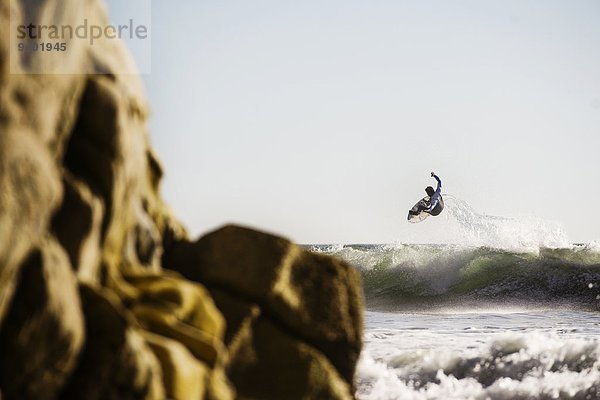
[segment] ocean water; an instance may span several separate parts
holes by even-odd
[[[454,241],[432,244],[398,243],[382,245],[339,244],[310,246],[313,250],[343,258],[360,269],[363,279],[367,307],[363,350],[357,367],[357,398],[363,400],[404,399],[600,399],[600,246],[597,242],[571,244],[559,225],[532,218],[503,218],[478,214],[464,201],[449,197],[446,201],[446,215],[458,228],[453,231]]]
[[[358,399],[600,399],[600,316],[595,313],[580,311],[549,310],[507,311],[490,309],[473,312],[458,311],[438,313],[393,313],[368,311],[366,317],[365,346],[358,365]]]

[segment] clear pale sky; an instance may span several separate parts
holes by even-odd
[[[436,237],[445,225],[433,217],[416,226],[405,221],[407,210],[424,194],[423,187],[435,183],[428,175],[433,169],[444,180],[444,191],[465,200],[482,213],[500,216],[533,216],[560,223],[572,241],[600,241],[600,0],[346,1],[152,1],[152,72],[143,76],[152,108],[151,139],[166,169],[163,195],[194,235],[231,221],[283,234],[301,243],[362,242],[382,243],[409,240],[417,230],[424,237]],[[108,2],[112,15],[127,14],[127,7],[114,0]]]

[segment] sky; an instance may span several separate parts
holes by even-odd
[[[444,191],[465,201],[481,213],[512,218],[532,217],[560,224],[572,242],[600,241],[600,55],[600,5],[599,1],[505,0],[245,1],[178,1],[154,0],[151,4],[151,71],[142,75],[152,110],[150,125],[152,142],[166,170],[161,193],[194,237],[226,223],[237,223],[281,234],[301,243],[382,243],[443,240],[447,218],[431,218],[419,224],[406,223],[406,211],[425,194],[424,187],[435,183],[428,173],[435,171],[444,182]],[[111,18],[123,17],[135,12],[118,0],[108,0]]]

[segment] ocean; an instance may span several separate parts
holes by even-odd
[[[600,399],[600,246],[597,242],[570,244],[558,225],[531,218],[501,218],[479,214],[462,201],[450,197],[447,206],[446,224],[450,219],[455,225],[454,242],[430,244],[399,243],[380,245],[342,244],[309,246],[312,250],[339,257],[356,266],[362,273],[367,308],[365,321],[364,346],[357,368],[357,396],[359,400],[464,399]]]

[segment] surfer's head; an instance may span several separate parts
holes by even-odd
[[[430,196],[430,197],[434,195],[435,191],[434,191],[433,187],[429,186],[425,188],[426,193]]]

